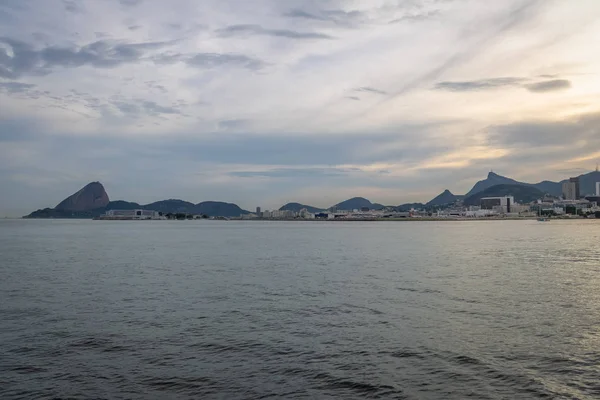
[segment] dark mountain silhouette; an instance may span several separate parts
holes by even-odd
[[[440,206],[454,203],[458,200],[463,196],[457,196],[452,193],[448,190],[446,188],[446,190],[427,203],[426,202],[426,206],[430,207],[433,206]]]
[[[248,214],[249,212],[240,208],[237,204],[214,201],[207,201],[196,204],[193,209],[193,214],[203,214],[209,216],[238,217],[243,214]]]
[[[288,203],[283,206],[279,208],[279,210],[284,211],[289,211],[298,212],[303,209],[307,209],[309,213],[318,213],[324,211],[324,210],[319,208],[307,205],[291,202],[293,203]]]
[[[342,202],[335,205],[330,208],[331,209],[335,208],[338,210],[349,210],[360,209],[364,207],[368,207],[370,209],[378,210],[384,208],[384,206],[380,204],[376,203],[372,203],[368,200],[364,198],[360,197],[355,197]]]
[[[589,195],[595,195],[595,190],[596,182],[600,182],[600,171],[594,171],[589,173],[585,174],[579,176],[580,182],[580,191],[582,196]],[[562,191],[562,183],[569,180],[565,180],[560,183]]]
[[[465,206],[469,206],[480,205],[481,198],[490,197],[513,196],[515,201],[521,203],[529,203],[544,197],[545,193],[532,186],[530,186],[519,184],[500,184],[488,188],[465,198],[463,202]]]
[[[78,192],[64,200],[55,208],[40,209],[23,218],[92,218],[97,217],[112,209],[128,210],[135,209],[142,209],[158,211],[166,214],[170,213],[201,214],[217,217],[236,217],[249,212],[232,203],[210,201],[202,202],[197,204],[177,199],[162,200],[145,205],[121,200],[110,202],[102,185],[98,182],[92,182]]]
[[[143,206],[144,209],[157,211],[165,213],[181,213],[192,214],[195,207],[194,203],[189,202],[177,199],[169,199],[151,203]]]
[[[533,184],[521,182],[490,172],[487,178],[476,183],[474,187],[467,193],[467,197],[487,189],[487,188],[501,184],[513,184],[533,187],[545,193],[555,196],[561,196],[562,192],[562,184],[569,181],[566,179],[559,182],[555,182],[546,180],[538,183]],[[595,183],[600,181],[600,172],[595,171],[580,175],[579,174],[580,184],[580,191],[582,195],[591,194],[595,194]]]
[[[108,205],[110,201],[108,195],[100,182],[91,182],[77,192],[60,202],[55,208],[57,210],[80,212],[78,211],[86,211],[104,207]]]
[[[474,194],[481,192],[489,188],[494,186],[503,184],[516,185],[530,185],[530,184],[519,182],[513,179],[502,176],[490,171],[486,179],[478,181],[473,187],[466,195],[467,198]]]

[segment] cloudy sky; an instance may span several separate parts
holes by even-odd
[[[446,188],[461,195],[491,170],[524,181],[557,180],[593,169],[600,158],[600,53],[600,0],[507,0],[494,2],[475,0],[303,0],[204,0],[0,0],[0,215],[19,215],[55,204],[90,181],[101,180],[111,197],[144,203],[167,198],[180,198],[195,202],[214,200],[234,202],[247,209],[277,207],[292,200],[325,207],[354,195],[387,204],[426,201]]]

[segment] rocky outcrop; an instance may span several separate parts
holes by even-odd
[[[85,211],[97,209],[105,207],[109,204],[110,200],[103,186],[100,182],[93,182],[88,184],[80,190],[59,203],[55,208],[55,210],[68,211]]]

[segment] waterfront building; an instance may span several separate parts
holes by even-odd
[[[511,213],[512,211],[511,207],[514,203],[514,196],[503,196],[501,197],[489,197],[481,198],[480,203],[480,208],[483,210],[495,210],[504,213]]]
[[[600,197],[600,182],[596,182],[596,196]]]
[[[122,220],[140,220],[161,219],[165,219],[162,212],[158,212],[153,210],[134,209],[132,210],[109,210],[103,215],[99,217],[99,219]]]
[[[261,217],[261,207],[256,207],[256,216]]]

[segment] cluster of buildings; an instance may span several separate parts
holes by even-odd
[[[460,201],[446,208],[434,211],[423,209],[413,209],[403,212],[390,208],[375,210],[367,208],[348,210],[331,209],[327,211],[312,213],[305,209],[296,212],[288,210],[261,211],[261,207],[257,207],[256,212],[241,216],[242,219],[288,219],[365,220],[413,218],[532,218],[543,215],[566,216],[571,215],[596,216],[600,211],[600,182],[596,183],[596,195],[582,198],[580,193],[579,178],[570,178],[562,187],[563,194],[560,198],[546,197],[527,204],[520,204],[514,200],[514,196],[482,197],[479,205],[464,206]]]
[[[152,211],[154,210],[135,209],[130,210],[108,210],[105,214],[98,217],[97,219],[102,220],[163,220],[167,219],[162,212]]]

